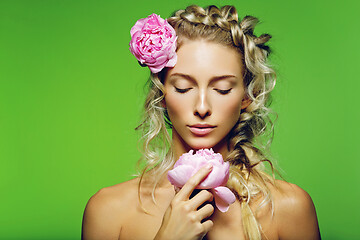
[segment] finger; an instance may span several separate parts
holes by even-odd
[[[209,164],[207,165],[199,170],[199,171],[190,178],[179,192],[178,195],[179,198],[184,200],[189,198],[192,192],[200,183],[210,172],[212,168],[212,166],[213,165]]]
[[[201,220],[205,219],[209,217],[213,214],[214,210],[214,208],[212,204],[207,204],[201,208],[197,211],[197,215],[200,220]]]
[[[201,205],[207,201],[211,202],[213,199],[213,194],[206,190],[201,190],[201,191],[194,196],[194,197],[189,200],[190,205],[192,209],[196,209],[201,206]]]
[[[210,220],[208,220],[204,222],[203,221],[202,225],[204,229],[204,230],[206,233],[210,231],[213,226],[213,222]]]

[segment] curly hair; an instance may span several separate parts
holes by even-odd
[[[241,53],[244,70],[244,84],[247,96],[251,100],[251,104],[241,112],[239,120],[228,135],[228,148],[232,149],[226,159],[230,164],[230,174],[227,186],[234,192],[241,204],[242,212],[243,228],[247,239],[261,239],[261,227],[250,207],[250,203],[261,196],[263,200],[261,206],[269,203],[273,204],[268,184],[275,184],[274,177],[266,173],[263,162],[268,162],[273,172],[274,170],[272,164],[265,156],[266,148],[270,143],[273,135],[273,123],[270,116],[271,111],[268,107],[270,103],[270,93],[274,88],[276,80],[276,75],[273,69],[268,65],[268,57],[270,53],[270,49],[266,44],[271,37],[268,33],[258,37],[254,35],[254,29],[259,20],[255,17],[247,16],[240,20],[234,6],[225,6],[221,8],[210,6],[204,9],[198,6],[192,5],[183,10],[179,10],[171,17],[166,20],[174,27],[178,37],[178,50],[185,41],[201,39],[227,46]],[[172,167],[175,161],[171,145],[171,139],[167,129],[172,127],[168,114],[162,103],[164,96],[164,78],[166,73],[166,69],[157,74],[151,74],[148,82],[149,91],[146,99],[144,115],[141,123],[136,129],[142,130],[142,148],[143,156],[140,162],[146,162],[140,175],[139,194],[140,199],[140,188],[141,182],[146,174],[152,176],[153,184],[153,199],[155,203],[154,192],[162,176]],[[268,140],[267,144],[262,143],[264,138]]]

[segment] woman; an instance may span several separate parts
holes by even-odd
[[[267,129],[272,131],[272,124],[268,115],[270,111],[267,107],[269,95],[275,84],[275,73],[267,64],[269,49],[265,44],[271,37],[266,34],[257,37],[252,33],[258,19],[249,16],[239,21],[235,7],[227,6],[219,9],[213,5],[205,9],[196,6],[192,6],[177,12],[168,21],[173,28],[167,28],[155,14],[139,21],[143,30],[145,25],[154,23],[164,26],[160,32],[167,40],[154,47],[140,50],[131,44],[131,50],[142,65],[147,65],[152,72],[149,91],[145,105],[144,120],[138,128],[143,130],[143,140],[145,167],[140,177],[114,186],[102,189],[89,200],[84,214],[83,239],[321,239],[313,203],[309,195],[303,190],[295,185],[274,179],[263,171],[263,162],[269,162],[260,149],[259,138],[264,135]],[[173,188],[167,177],[167,173],[181,155],[190,151],[211,148],[222,155],[226,162],[230,162],[230,175],[226,185],[236,195],[236,200],[225,213],[214,208],[212,192],[207,190],[193,191],[211,171],[212,166],[205,166],[189,179],[182,188]],[[147,53],[161,48],[166,54],[155,59],[149,57]],[[136,24],[131,31],[133,39],[140,39]],[[166,126],[172,128],[172,137],[167,133]],[[156,42],[163,38],[155,36],[151,41]]]

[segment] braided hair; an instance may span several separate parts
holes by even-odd
[[[262,136],[272,140],[273,124],[270,117],[271,111],[268,107],[270,100],[270,93],[274,88],[276,80],[275,72],[267,63],[270,50],[266,44],[271,37],[268,33],[257,37],[253,32],[258,21],[255,17],[247,16],[240,20],[234,6],[225,6],[221,8],[214,6],[203,8],[193,5],[183,10],[179,10],[171,17],[166,20],[174,27],[178,37],[177,47],[180,48],[185,41],[202,39],[208,41],[218,43],[234,49],[240,53],[244,68],[244,84],[247,96],[251,100],[251,104],[241,112],[239,120],[228,135],[228,147],[231,151],[225,160],[230,162],[230,175],[227,185],[235,194],[241,203],[243,228],[247,239],[261,239],[261,227],[258,223],[250,207],[251,202],[259,197],[263,199],[261,206],[269,203],[273,204],[268,184],[275,184],[274,178],[265,172],[263,163],[268,162],[273,171],[272,163],[265,157],[266,145],[260,141]],[[151,74],[149,82],[149,92],[145,104],[145,110],[142,122],[137,128],[143,130],[143,159],[146,165],[141,174],[141,180],[149,169],[153,169],[154,191],[160,179],[171,167],[175,161],[171,147],[171,141],[165,126],[172,127],[167,111],[161,104],[164,97],[163,83],[166,69],[157,74]]]

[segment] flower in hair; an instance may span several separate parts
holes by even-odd
[[[174,29],[167,21],[156,14],[150,14],[147,18],[139,19],[131,29],[130,34],[131,34],[130,49],[131,53],[134,55],[141,65],[147,65],[153,73],[158,73],[165,67],[174,67],[177,61],[176,46],[177,35]]]
[[[216,153],[211,149],[203,149],[196,151],[195,155],[191,149],[188,153],[183,154],[175,164],[173,169],[169,171],[167,177],[171,184],[177,187],[183,187],[185,184],[196,172],[209,163],[212,164],[213,168],[206,178],[204,178],[200,184],[195,188],[200,189],[209,189],[213,195],[215,200],[215,204],[218,209],[222,212],[226,212],[231,204],[236,200],[234,193],[229,189],[225,186],[228,180],[229,176],[229,163],[223,161],[222,155],[220,153]]]

